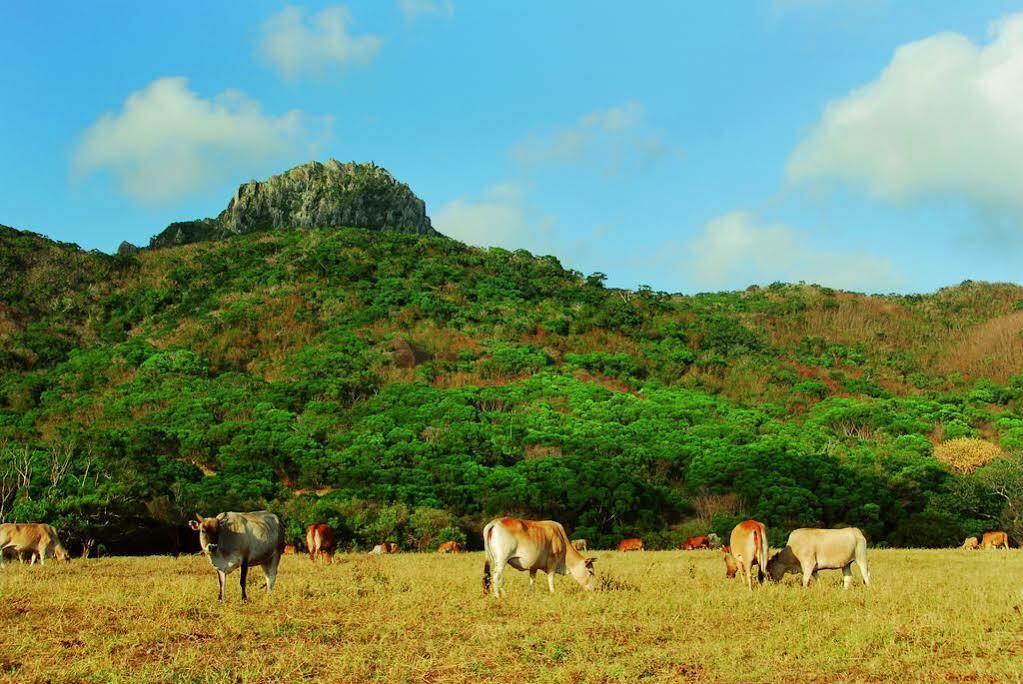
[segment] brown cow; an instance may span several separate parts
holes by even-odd
[[[529,588],[532,592],[537,571],[542,570],[547,574],[549,591],[554,592],[554,574],[570,574],[587,592],[595,589],[593,566],[596,558],[585,558],[572,546],[562,525],[555,521],[535,521],[506,517],[493,520],[485,526],[483,533],[485,556],[483,583],[484,595],[492,589],[495,597],[502,594],[503,574],[506,566],[530,573]]]
[[[7,523],[0,525],[0,565],[3,564],[3,551],[11,550],[22,558],[27,553],[31,554],[33,564],[38,556],[41,565],[43,565],[46,557],[50,556],[61,562],[69,561],[70,556],[61,543],[57,534],[52,526],[42,523]]]
[[[1003,531],[991,531],[986,532],[982,535],[981,546],[984,549],[995,549],[1000,548],[1005,549],[1009,549],[1009,539],[1007,533]]]
[[[701,535],[688,538],[682,545],[682,550],[686,550],[707,549],[711,548],[711,541],[708,535]]]
[[[297,553],[297,548],[295,544],[286,544],[283,551],[284,555],[293,555]]]
[[[391,554],[398,553],[399,549],[397,544],[393,542],[383,542],[373,547],[373,548],[369,553],[377,555],[386,554]]]
[[[326,524],[318,524],[314,523],[308,527],[306,538],[306,544],[310,559],[315,562],[317,556],[325,560],[327,564],[331,564],[336,544],[335,534],[333,528]]]
[[[754,520],[746,520],[735,526],[730,535],[730,544],[731,554],[737,563],[738,567],[746,577],[748,589],[752,592],[753,576],[753,565],[757,564],[758,582],[762,582],[763,575],[766,571],[768,556],[767,530],[764,524]]]
[[[441,544],[438,548],[438,553],[447,554],[458,554],[462,552],[463,548],[457,541],[447,541]]]
[[[644,551],[645,549],[642,539],[638,538],[626,538],[620,542],[617,548],[618,552],[637,551]]]
[[[571,541],[572,546],[578,551],[583,552],[588,550],[588,543],[586,539],[575,539]]]
[[[730,579],[735,577],[739,568],[739,567],[733,555],[732,557],[730,546],[722,546],[723,558],[726,569],[726,577]]]

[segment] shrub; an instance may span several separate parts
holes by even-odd
[[[1004,455],[1000,447],[990,442],[980,439],[968,437],[960,437],[945,441],[935,447],[933,453],[935,458],[945,464],[953,471],[960,474],[972,473],[978,468]]]

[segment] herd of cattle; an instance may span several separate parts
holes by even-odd
[[[801,528],[791,532],[784,548],[770,556],[765,524],[749,519],[733,527],[728,545],[721,545],[727,578],[742,574],[749,590],[767,578],[778,582],[787,573],[801,573],[804,588],[819,570],[840,569],[843,573],[843,587],[848,589],[852,581],[852,563],[858,566],[864,585],[870,586],[865,537],[858,528],[827,529]],[[598,588],[593,564],[598,559],[581,555],[589,548],[586,539],[570,540],[562,525],[554,521],[537,521],[505,517],[491,520],[483,529],[484,551],[483,594],[502,595],[505,567],[528,572],[531,591],[538,571],[546,573],[549,591],[554,592],[554,574],[570,575],[587,591]],[[242,599],[247,599],[246,584],[249,567],[262,566],[268,592],[273,590],[281,555],[298,552],[294,545],[284,544],[284,530],[277,516],[265,510],[245,513],[230,512],[207,518],[197,515],[188,525],[198,533],[200,547],[218,573],[219,599],[223,601],[227,575],[239,568]],[[8,555],[42,565],[48,556],[64,562],[70,558],[52,525],[39,523],[0,523],[0,566]],[[313,524],[308,527],[305,543],[310,559],[331,563],[337,547],[335,531],[327,524]],[[962,549],[1009,549],[1009,537],[1003,530],[965,539]],[[684,550],[712,548],[721,544],[715,534],[690,537],[680,546]],[[624,538],[616,549],[621,552],[645,550],[642,538]],[[372,554],[393,554],[400,550],[394,542],[384,542],[373,547]],[[456,541],[447,541],[439,546],[439,553],[462,553],[463,547]]]

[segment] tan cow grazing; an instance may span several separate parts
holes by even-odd
[[[383,542],[374,546],[370,553],[377,555],[398,553],[399,549],[397,543],[391,542]]]
[[[262,566],[265,574],[267,593],[272,591],[284,545],[283,529],[277,516],[267,511],[241,513],[233,512],[220,513],[216,517],[204,518],[196,513],[196,520],[189,521],[189,526],[199,533],[200,547],[218,573],[219,600],[224,601],[226,576],[236,568],[240,568],[240,582],[243,601],[247,600],[246,581],[249,567]]]
[[[738,563],[732,554],[729,546],[722,546],[723,558],[726,570],[726,577],[730,579],[735,577],[739,569]]]
[[[507,591],[502,589],[505,566],[510,566],[516,570],[529,572],[529,591],[533,589],[536,573],[541,570],[547,574],[549,592],[554,593],[554,574],[570,574],[587,592],[596,588],[593,567],[596,558],[585,558],[572,546],[562,525],[554,521],[537,521],[503,517],[491,521],[483,529],[485,556],[483,583],[484,595],[491,591],[496,598]]]
[[[711,548],[711,544],[710,537],[706,535],[701,535],[688,538],[681,546],[682,550],[686,550],[707,549]]]
[[[297,548],[295,544],[287,544],[284,546],[283,553],[285,555],[293,555],[297,553]]]
[[[1009,549],[1009,539],[1007,533],[1003,531],[993,531],[982,534],[981,547],[984,549],[995,549],[1000,548],[1005,549]]]
[[[575,539],[571,540],[571,544],[577,551],[584,552],[588,550],[588,543],[586,539]]]
[[[18,555],[19,560],[23,560],[25,554],[31,555],[32,563],[38,558],[42,566],[47,556],[52,557],[61,562],[67,562],[70,556],[61,543],[55,529],[47,523],[8,523],[0,525],[0,565],[3,564],[3,552],[8,551]]]
[[[800,528],[790,533],[786,546],[767,563],[767,570],[773,580],[779,580],[787,573],[803,573],[803,587],[807,587],[818,570],[841,569],[843,573],[843,587],[847,590],[853,580],[851,566],[854,561],[859,568],[865,586],[869,586],[870,578],[866,554],[866,540],[859,528],[837,529]]]
[[[443,542],[438,548],[438,553],[445,554],[460,554],[463,550],[461,544],[454,540]]]
[[[616,550],[620,552],[637,551],[645,551],[643,540],[639,538],[626,538],[621,541]]]
[[[749,591],[752,591],[753,577],[752,572],[755,563],[758,574],[757,580],[759,584],[767,567],[768,552],[767,530],[764,524],[754,520],[745,520],[734,527],[730,536],[730,554],[745,577]]]
[[[977,537],[967,537],[964,541],[961,547],[962,549],[975,550],[980,548],[980,543]]]
[[[315,561],[318,556],[328,564],[332,564],[332,557],[336,547],[335,533],[332,527],[326,524],[313,524],[308,527],[306,538],[306,544],[310,560]]]

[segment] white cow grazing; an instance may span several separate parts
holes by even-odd
[[[554,521],[534,521],[504,517],[492,521],[486,525],[483,531],[485,558],[483,585],[485,595],[492,588],[494,596],[501,596],[504,568],[509,565],[517,570],[530,572],[529,589],[533,588],[537,571],[542,570],[546,573],[550,592],[554,592],[554,574],[570,574],[587,591],[595,589],[593,565],[595,558],[584,558],[571,543],[562,525]]]
[[[263,566],[268,594],[272,591],[284,545],[283,529],[277,516],[267,511],[243,513],[229,512],[220,514],[212,518],[204,518],[196,514],[197,519],[189,522],[190,527],[199,532],[200,546],[218,573],[219,591],[219,600],[223,601],[227,574],[240,567],[240,581],[243,601],[247,599],[246,580],[249,566]]]
[[[71,558],[61,543],[56,530],[48,524],[42,523],[6,523],[0,525],[0,565],[3,565],[4,553],[16,554],[18,558],[22,563],[26,555],[30,556],[33,565],[37,557],[41,565],[45,564],[46,556],[52,557],[62,562],[66,562]]]
[[[859,528],[826,529],[802,528],[790,533],[786,547],[772,558],[768,563],[768,572],[773,580],[779,580],[787,573],[802,572],[804,587],[809,585],[811,579],[818,570],[831,569],[841,569],[843,573],[843,587],[848,589],[852,581],[851,563],[855,562],[859,568],[864,584],[870,586],[870,577],[866,555],[866,540]]]

